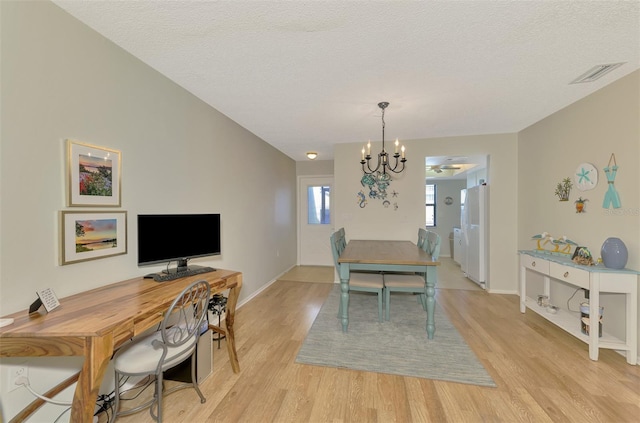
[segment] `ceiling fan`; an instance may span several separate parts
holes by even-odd
[[[440,173],[444,170],[459,170],[462,168],[454,165],[429,165],[431,166],[427,166],[427,170],[432,171],[436,173]]]

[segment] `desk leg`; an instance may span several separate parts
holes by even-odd
[[[235,286],[230,289],[229,295],[227,303],[225,322],[226,326],[226,341],[230,362],[234,373],[240,373],[240,368],[235,343],[235,338],[233,326],[234,325],[236,306],[242,284],[242,275],[237,276],[238,282]]]
[[[437,279],[437,270],[436,266],[427,266],[426,277],[426,296],[427,316],[426,327],[428,339],[433,339],[435,331],[435,322],[434,318],[435,304],[435,287]]]
[[[340,302],[340,306],[342,329],[343,332],[347,332],[348,326],[348,317],[349,295],[349,274],[350,270],[348,264],[341,264],[340,267],[341,293]]]
[[[104,374],[113,353],[114,343],[113,338],[113,334],[109,334],[103,337],[88,337],[85,341],[85,359],[78,380],[74,394],[72,405],[70,422],[92,422],[97,398]]]

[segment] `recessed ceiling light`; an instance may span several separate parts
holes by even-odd
[[[315,152],[310,151],[312,152],[307,152],[306,155],[310,160],[314,160],[318,155],[318,154],[319,153]]]
[[[627,62],[622,62],[618,63],[598,65],[592,68],[574,80],[570,84],[584,83],[592,82],[598,79],[622,65]]]

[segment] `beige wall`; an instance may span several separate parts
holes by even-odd
[[[316,160],[312,161],[309,160],[305,161],[296,162],[296,172],[297,176],[306,176],[329,175],[333,175],[334,169],[334,164],[333,160]]]
[[[244,286],[239,301],[244,302],[273,279],[296,263],[296,166],[294,161],[85,26],[50,2],[0,2],[2,51],[1,70],[2,113],[0,154],[0,252],[0,315],[26,309],[35,298],[35,290],[50,287],[60,297],[113,282],[143,275],[163,266],[139,268],[137,264],[136,215],[140,213],[159,213],[220,212],[222,219],[222,256],[195,260],[215,267],[235,269],[244,272]],[[128,212],[128,254],[65,266],[58,266],[58,212],[65,209],[65,142],[67,138],[122,151],[122,209]],[[51,376],[60,363],[48,365],[46,359],[31,359],[31,375],[43,392],[66,375]],[[0,385],[1,407],[7,419],[33,399],[23,388],[6,395],[4,383]],[[38,421],[53,421],[61,412],[60,407],[44,406]]]
[[[565,235],[588,248],[596,258],[600,257],[601,244],[609,237],[618,237],[624,241],[629,251],[628,267],[640,270],[640,71],[636,71],[520,132],[518,142],[518,246],[521,250],[534,248],[530,236],[545,231],[556,238]],[[584,162],[591,163],[597,168],[599,181],[595,189],[587,191],[571,190],[570,202],[559,202],[554,193],[557,182],[566,177],[572,177],[579,165]],[[604,306],[604,330],[624,339],[624,304],[622,295],[607,295],[602,298]],[[604,209],[602,202],[608,186],[603,169],[607,165],[612,153],[615,153],[619,169],[614,185],[619,193],[622,205],[620,209]],[[551,292],[555,304],[566,307],[566,301],[575,289],[554,284],[556,292]],[[586,213],[576,214],[573,202],[580,196],[588,199]],[[572,303],[576,310],[583,297],[579,292]]]
[[[360,182],[362,172],[360,162],[362,143],[339,144],[335,146],[335,194],[334,198],[336,222],[336,227],[345,227],[347,239],[416,239],[418,228],[424,226],[424,160],[426,156],[444,156],[487,155],[490,163],[487,178],[490,194],[490,263],[489,288],[492,293],[517,293],[517,236],[517,134],[512,134],[486,135],[454,137],[403,141],[407,151],[407,169],[393,180],[388,190],[398,192],[398,196],[390,199],[391,204],[398,203],[397,210],[392,206],[384,208],[381,201],[368,199],[366,208],[360,208],[356,200],[357,192],[364,189]],[[377,154],[381,147],[379,143],[372,143],[372,154]]]
[[[37,287],[50,286],[61,296],[144,273],[153,269],[137,267],[136,214],[141,213],[221,212],[223,256],[204,260],[215,266],[237,269],[245,272],[245,286],[240,298],[245,298],[267,281],[295,263],[295,170],[295,162],[277,150],[48,2],[3,3],[2,16],[2,288],[1,308],[3,313],[25,309]],[[69,138],[122,151],[122,209],[129,212],[129,250],[128,255],[65,266],[58,266],[58,235],[57,212],[65,209],[65,142]],[[279,260],[264,253],[275,245],[282,249]],[[261,236],[248,243],[244,235],[257,231]]]

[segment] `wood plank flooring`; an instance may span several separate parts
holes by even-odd
[[[229,364],[224,342],[220,350],[214,342],[214,372],[200,386],[208,401],[202,405],[193,389],[182,390],[165,398],[165,422],[453,422],[638,422],[640,414],[640,366],[629,366],[621,355],[609,350],[601,350],[599,362],[589,360],[587,346],[534,313],[520,314],[517,296],[490,294],[480,290],[437,289],[436,299],[497,384],[495,388],[298,364],[294,362],[298,350],[332,286],[326,283],[280,281],[275,283],[237,311],[236,336],[241,372],[234,375]],[[135,415],[121,418],[117,422],[153,422],[146,410]],[[107,421],[102,414],[99,421]]]

